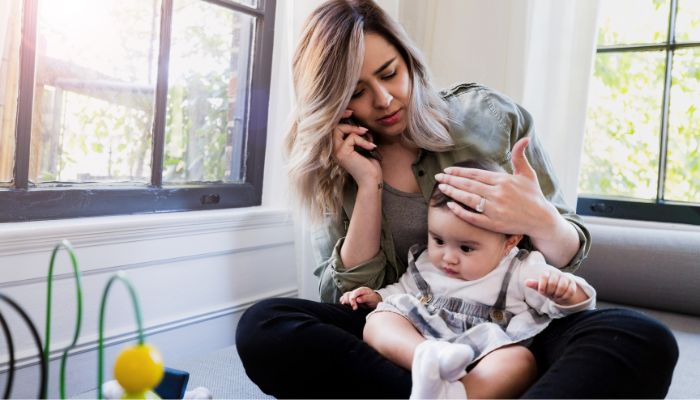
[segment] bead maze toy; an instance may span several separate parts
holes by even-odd
[[[115,380],[119,383],[109,382],[120,389],[121,398],[136,399],[183,398],[189,376],[187,372],[164,367],[162,357],[156,348],[145,341],[139,304],[135,289],[123,272],[119,271],[109,279],[102,293],[99,316],[98,336],[97,397],[103,399],[103,372],[104,356],[103,335],[106,304],[109,292],[115,282],[119,282],[125,285],[128,291],[134,311],[137,328],[137,343],[122,350],[115,361],[114,370]],[[70,350],[75,347],[79,339],[82,319],[82,288],[80,271],[73,247],[67,240],[63,240],[52,251],[48,270],[45,333],[43,348],[37,328],[23,309],[14,301],[0,292],[0,301],[5,302],[19,314],[31,332],[38,351],[40,369],[38,398],[47,398],[47,384],[49,376],[49,365],[53,276],[55,259],[59,250],[64,249],[70,257],[75,282],[77,303],[75,328],[72,342],[62,353],[60,366],[59,387],[60,399],[66,398],[65,381],[66,366]],[[9,365],[3,398],[10,398],[15,371],[15,352],[12,334],[6,320],[0,311],[0,326],[4,335],[9,354]]]

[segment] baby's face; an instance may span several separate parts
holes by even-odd
[[[462,220],[446,207],[429,207],[428,216],[428,255],[433,265],[445,272],[449,276],[466,280],[475,280],[484,276],[494,269],[513,246],[508,243],[506,235],[482,229],[472,225]]]

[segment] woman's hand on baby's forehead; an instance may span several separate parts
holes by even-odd
[[[469,211],[457,205],[448,205],[457,216],[469,223],[488,230],[509,234],[523,234],[532,235],[540,231],[542,226],[547,219],[550,206],[541,191],[535,171],[526,159],[525,150],[529,143],[529,138],[520,139],[514,146],[512,162],[514,170],[514,175],[503,172],[496,172],[472,168],[452,167],[446,168],[444,173],[436,174],[436,180],[441,183],[439,187],[445,194],[456,201],[466,205],[477,211]]]

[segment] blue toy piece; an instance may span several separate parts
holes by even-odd
[[[185,371],[165,367],[164,375],[159,385],[153,390],[163,399],[182,399],[184,396],[189,378],[189,373]]]

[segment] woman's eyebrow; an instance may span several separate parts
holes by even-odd
[[[392,58],[383,64],[377,69],[372,73],[375,75],[376,75],[380,73],[385,69],[393,62],[396,60],[396,57],[394,57]],[[358,83],[359,84],[363,82],[362,80],[358,80],[357,84]]]
[[[396,58],[397,57],[393,57],[393,58],[389,60],[386,62],[376,70],[372,73],[375,74],[375,75],[380,73],[392,63]]]

